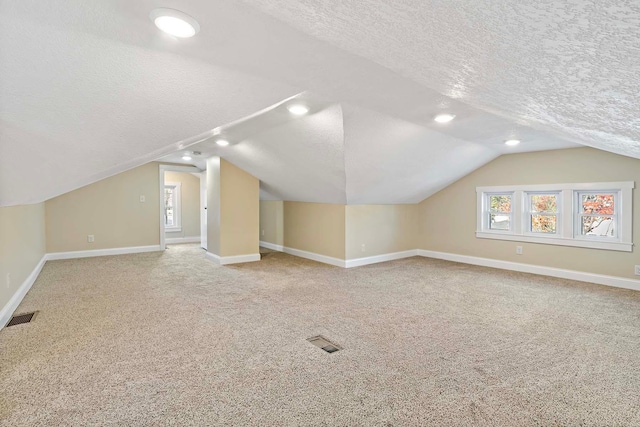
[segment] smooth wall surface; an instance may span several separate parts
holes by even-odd
[[[221,256],[220,235],[220,228],[221,188],[220,183],[221,175],[221,159],[218,157],[212,157],[207,159],[206,166],[207,174],[207,251],[213,254]]]
[[[220,212],[220,246],[221,250],[220,257],[254,254],[259,254],[259,180],[226,160],[220,159],[220,195],[221,199]]]
[[[260,239],[258,240],[282,246],[284,244],[284,201],[260,201]]]
[[[165,232],[166,238],[195,237],[200,237],[200,179],[191,173],[167,171],[165,174],[165,182],[181,183],[181,220],[182,230],[179,232]]]
[[[159,245],[159,170],[158,163],[152,162],[49,200],[45,202],[46,220],[47,252],[60,252],[142,246]],[[88,243],[87,235],[94,235],[95,239],[94,243]],[[141,195],[145,196],[145,202],[140,202]]]
[[[284,201],[284,246],[340,259],[345,260],[345,205]]]
[[[418,205],[414,204],[404,205],[346,205],[346,259],[352,259],[418,249]]]
[[[4,307],[41,260],[46,251],[45,236],[45,203],[8,207],[0,207],[0,310]]]
[[[571,149],[507,155],[500,157],[425,200],[419,205],[420,215],[420,249],[437,251],[594,273],[636,279],[640,277],[634,275],[634,265],[640,264],[638,248],[640,244],[640,196],[637,188],[640,183],[640,160],[609,153],[590,148]],[[633,192],[634,204],[633,236],[634,252],[623,252],[547,245],[476,238],[476,187],[501,185],[561,183],[610,182],[616,181],[635,181],[636,187]],[[515,255],[515,245],[523,246],[523,255]]]

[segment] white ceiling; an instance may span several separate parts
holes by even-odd
[[[417,203],[503,153],[509,153],[573,147],[577,145],[523,126],[515,126],[507,121],[487,113],[480,113],[462,105],[456,106],[455,111],[458,115],[455,122],[445,125],[434,123],[431,119],[425,126],[352,105],[332,103],[306,92],[274,105],[249,118],[215,129],[205,140],[160,158],[164,162],[192,164],[204,169],[206,157],[221,156],[261,179],[261,199],[291,200],[312,202],[362,204]],[[310,107],[310,113],[301,117],[291,116],[286,107],[300,102]],[[500,137],[507,138],[513,130],[525,141],[516,147],[506,147]],[[219,139],[227,140],[232,144],[222,148],[215,143]],[[193,160],[182,161],[183,154],[189,154]]]
[[[244,0],[305,33],[352,53],[370,60],[437,92],[481,109],[494,112],[517,121],[522,120],[577,138],[583,143],[640,159],[640,104],[637,97],[640,92],[640,2],[631,0],[600,1],[596,0],[549,0],[534,2],[511,0],[452,0],[444,2],[433,0],[365,0],[357,2],[301,0]]]
[[[359,2],[262,0],[238,1],[174,0],[55,1],[22,0],[17,2],[0,1],[0,206],[41,201],[165,155],[178,161],[182,148],[212,135],[213,128],[232,137],[234,145],[221,149],[210,139],[188,148],[223,156],[262,180],[263,197],[335,203],[405,203],[419,201],[499,155],[510,151],[530,151],[588,145],[640,159],[639,80],[640,6],[635,2],[548,1],[531,4],[507,0]],[[158,32],[147,16],[154,7],[173,7],[196,17],[202,29],[194,38],[177,40]],[[296,95],[313,105],[312,113],[302,118],[288,115],[282,103]],[[458,115],[452,123],[440,126],[431,120],[438,111],[450,111]],[[520,146],[508,149],[502,142],[510,137],[524,140]]]

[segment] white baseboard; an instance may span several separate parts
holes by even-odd
[[[283,250],[285,253],[304,258],[327,264],[336,266],[345,268],[345,260],[340,259],[319,254],[301,250],[287,247],[284,247]]]
[[[168,238],[165,239],[165,244],[176,244],[195,243],[200,243],[201,241],[201,237],[199,236],[194,236],[190,237]]]
[[[372,264],[400,259],[416,256],[418,255],[418,250],[414,249],[415,250],[410,250],[398,252],[379,255],[354,259],[346,260],[345,265],[346,268],[350,268]]]
[[[283,251],[289,254],[340,267],[348,268],[410,257],[414,255],[475,265],[542,275],[586,282],[640,291],[640,280],[636,280],[612,276],[519,263],[464,255],[433,251],[419,249],[356,259],[344,260],[297,249],[284,247]],[[159,245],[148,246],[82,251],[46,253],[0,312],[0,330],[5,326],[37,278],[47,260],[56,260],[160,251]],[[221,265],[256,261],[260,261],[260,254],[254,254],[225,257],[220,257],[207,251],[205,257]],[[267,247],[261,242],[261,246]]]
[[[259,246],[263,247],[277,251],[283,252],[284,251],[284,247],[281,245],[274,244],[269,242],[261,241],[259,242]]]
[[[529,273],[598,284],[640,291],[640,280],[636,280],[612,276],[603,275],[572,270],[568,270],[542,266],[485,258],[441,252],[425,250],[418,250],[418,255],[426,257],[482,266]]]
[[[92,257],[103,256],[129,254],[159,251],[161,250],[159,245],[153,245],[149,246],[128,247],[79,251],[46,253],[46,260],[59,260]]]
[[[20,286],[4,307],[0,311],[0,331],[9,321],[13,314],[36,280],[47,260],[47,254],[45,254],[35,267],[34,269]]]
[[[283,252],[296,256],[335,266],[345,268],[350,268],[388,261],[411,257],[419,255],[416,249],[405,251],[385,254],[368,257],[346,260],[344,260],[315,253],[287,247],[283,247]],[[263,245],[261,241],[262,246],[269,248],[269,246]]]
[[[260,254],[252,254],[232,256],[221,257],[217,255],[207,251],[204,257],[220,265],[225,265],[251,262],[260,261]]]

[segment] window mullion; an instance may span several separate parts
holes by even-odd
[[[477,209],[477,231],[485,231],[488,227],[486,221],[487,221],[486,216],[487,218],[486,209],[487,211],[485,204],[487,203],[485,193],[478,190],[476,195]]]
[[[631,252],[633,248],[631,227],[633,219],[632,202],[634,182],[623,182],[621,183],[597,183],[511,186],[477,187],[478,209],[478,227],[477,237],[518,241],[531,241],[535,243],[583,247]],[[491,212],[491,202],[499,209],[504,209],[508,200],[498,196],[511,196],[511,212]],[[549,208],[549,202],[539,196],[550,196],[554,194],[557,198],[557,210],[554,214]],[[597,217],[602,221],[591,224],[591,230],[584,231],[583,222],[592,223]],[[535,232],[531,229],[532,215],[535,215]],[[553,222],[556,226],[555,233],[550,232]],[[510,224],[509,229],[505,229],[507,216]],[[611,211],[612,202],[614,207],[612,214],[604,214]],[[538,213],[538,209],[545,210]]]
[[[513,234],[523,234],[525,218],[523,211],[524,203],[523,196],[523,191],[519,190],[515,190],[513,194],[512,201],[511,218],[513,226]]]
[[[578,208],[574,206],[575,198],[572,190],[568,189],[560,191],[560,201],[559,199],[560,209],[559,221],[560,227],[560,235],[564,238],[570,239],[574,237],[574,230],[575,228],[573,212]]]
[[[618,217],[617,219],[619,227],[618,232],[618,237],[621,242],[631,243],[632,239],[632,228],[633,216],[631,200],[632,200],[632,188],[623,188],[618,193],[618,205],[614,212]]]

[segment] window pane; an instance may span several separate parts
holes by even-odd
[[[493,212],[504,212],[506,213],[511,212],[511,195],[490,195],[490,210]]]
[[[510,216],[508,215],[490,214],[490,219],[489,228],[497,230],[510,230]]]
[[[556,233],[557,219],[556,215],[531,215],[531,231],[535,233]]]
[[[535,194],[531,196],[531,212],[536,212],[557,213],[557,195],[553,194]]]
[[[165,226],[174,226],[175,224],[174,205],[175,207],[174,198],[174,187],[165,187],[164,195],[165,207]]]
[[[603,215],[614,215],[614,194],[581,194],[582,213],[586,214]]]
[[[598,236],[603,237],[615,237],[615,219],[611,217],[601,216],[582,216],[582,235]]]
[[[165,225],[168,226],[173,226],[174,224],[174,211],[172,207],[168,207],[165,211]]]

